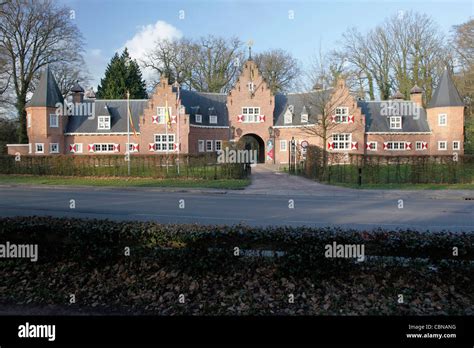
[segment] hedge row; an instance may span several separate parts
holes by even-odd
[[[474,233],[422,232],[410,230],[387,231],[382,229],[366,232],[328,228],[286,227],[256,228],[240,225],[229,226],[167,225],[151,222],[115,222],[107,220],[92,220],[40,217],[0,218],[0,243],[7,241],[18,243],[39,244],[40,262],[65,261],[79,261],[94,267],[99,264],[113,262],[124,258],[124,247],[130,247],[132,257],[150,258],[198,272],[210,269],[226,271],[233,263],[239,262],[239,257],[234,256],[235,246],[242,250],[271,250],[284,252],[275,261],[280,269],[286,272],[301,274],[330,271],[335,268],[349,270],[355,262],[351,259],[329,259],[324,256],[325,245],[335,242],[339,244],[364,244],[366,256],[389,256],[414,258],[474,260]],[[459,256],[453,256],[453,247],[457,247]]]

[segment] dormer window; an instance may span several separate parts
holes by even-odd
[[[284,123],[287,124],[291,124],[293,121],[293,109],[294,111],[293,105],[290,105],[286,111],[284,115]]]
[[[402,120],[401,116],[394,116],[390,117],[390,129],[402,129]]]
[[[210,115],[209,118],[209,123],[212,124],[217,124],[217,116],[213,115]]]
[[[338,123],[348,123],[349,119],[349,112],[348,107],[337,107],[335,111],[335,122]]]
[[[196,114],[195,117],[195,122],[198,123],[202,123],[202,115],[200,114]]]
[[[98,116],[98,129],[101,130],[110,130],[110,116]]]
[[[301,123],[307,123],[308,121],[308,114],[306,113],[302,113],[301,116]]]

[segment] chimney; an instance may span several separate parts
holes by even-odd
[[[73,103],[82,103],[84,98],[84,90],[79,84],[77,80],[75,84],[71,89],[71,90],[73,98]]]
[[[415,85],[410,91],[410,100],[420,106],[422,106],[422,96],[423,96],[421,88],[415,84]]]
[[[393,100],[404,100],[404,95],[399,91],[398,91],[390,98]]]

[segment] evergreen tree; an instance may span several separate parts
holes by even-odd
[[[147,96],[145,85],[140,69],[136,61],[132,60],[129,55],[128,51],[126,48],[120,56],[116,53],[113,57],[108,65],[103,79],[98,87],[97,98],[102,99],[122,99],[126,98],[127,89],[129,90],[131,99],[145,99]]]

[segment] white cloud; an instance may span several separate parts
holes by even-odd
[[[169,40],[172,41],[181,38],[182,34],[176,27],[164,21],[159,20],[154,24],[149,24],[138,28],[138,32],[131,39],[127,41],[119,51],[122,51],[126,46],[128,49],[131,57],[139,63],[145,58],[146,54],[152,50],[157,41]],[[142,68],[143,78],[148,79],[153,75],[153,71]]]

